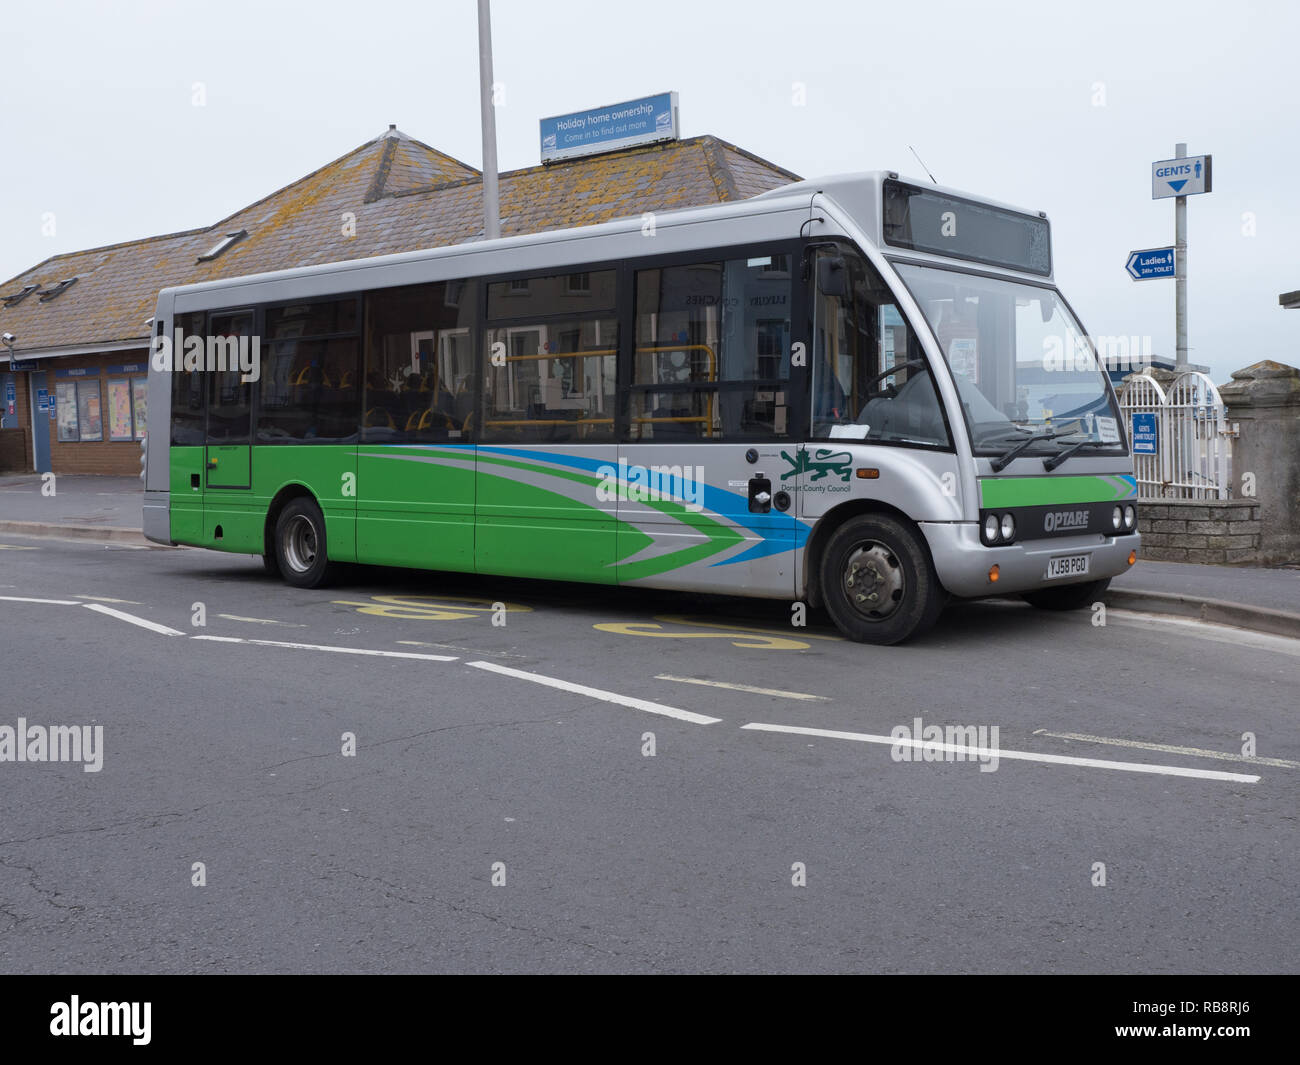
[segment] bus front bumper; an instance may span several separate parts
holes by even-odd
[[[939,579],[948,592],[964,599],[1012,594],[1050,587],[1089,582],[1117,576],[1130,568],[1130,554],[1140,550],[1140,535],[1136,533],[1119,536],[1089,534],[1019,542],[1003,547],[987,547],[980,541],[978,525],[973,523],[922,523],[920,527],[927,540]],[[1049,560],[1055,557],[1088,555],[1088,572],[1084,577],[1047,579]],[[990,579],[990,569],[997,564],[997,580]]]

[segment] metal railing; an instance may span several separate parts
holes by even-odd
[[[1216,386],[1204,373],[1189,371],[1180,374],[1164,386],[1145,372],[1127,377],[1120,392],[1120,404],[1134,438],[1134,464],[1140,500],[1179,499],[1229,499],[1232,479],[1231,431],[1226,419],[1226,409]],[[1134,433],[1134,425],[1155,427],[1155,439]]]

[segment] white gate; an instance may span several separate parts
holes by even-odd
[[[1131,435],[1134,428],[1134,414],[1148,415],[1138,423],[1155,424],[1155,442],[1135,440],[1134,464],[1140,499],[1228,499],[1231,492],[1231,435],[1226,419],[1226,410],[1215,384],[1203,373],[1188,371],[1176,376],[1166,390],[1146,372],[1129,377],[1124,383],[1119,398]],[[1154,445],[1155,453],[1139,453],[1136,448]]]

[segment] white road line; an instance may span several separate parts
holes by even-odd
[[[446,662],[458,661],[458,657],[344,647],[336,646],[209,635],[195,635],[192,639],[217,642],[254,645],[319,651],[368,656]]]
[[[38,603],[53,605],[85,605],[75,600],[69,600],[38,598],[11,596],[0,596],[0,600],[21,602]]]
[[[828,697],[812,694],[723,682],[664,674],[659,674],[654,679],[739,691],[746,693],[801,700],[829,701]]]
[[[289,627],[307,627],[305,624],[289,623],[271,619],[264,619],[226,614],[220,614],[216,616],[224,619],[242,622]]]
[[[969,756],[969,760],[998,758],[1155,774],[1247,783],[1258,783],[1260,776],[1179,767],[1072,757],[1001,749],[994,751],[990,749],[920,740],[897,739],[890,737],[851,732],[750,722],[741,729],[786,733],[881,744],[891,746],[906,746],[918,749],[930,748]]]
[[[510,653],[468,648],[458,645],[451,645],[418,641],[403,640],[396,641],[399,645],[433,647],[445,649],[455,649],[467,654],[485,655],[491,657],[502,657],[520,659],[526,659],[530,656]]]
[[[1104,737],[1089,734],[1061,733],[1040,729],[1033,734],[1067,740],[1119,746],[1200,757],[1287,768],[1300,768],[1300,762],[1283,759],[1244,755],[1207,749]]]
[[[183,636],[184,632],[97,603],[80,603],[84,608],[119,619],[160,634],[171,636]]]
[[[77,599],[88,600],[107,603],[113,603],[129,605],[144,605],[137,601],[124,600],[115,598],[86,595],[76,595]]]
[[[719,723],[721,719],[708,716],[658,703],[627,696],[566,681],[487,662],[468,662],[467,665],[576,694],[696,724],[705,725]]]

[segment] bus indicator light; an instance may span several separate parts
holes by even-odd
[[[879,479],[879,468],[859,468],[855,471],[857,479]]]

